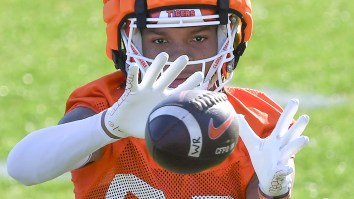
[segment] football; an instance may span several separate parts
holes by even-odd
[[[235,117],[236,112],[224,93],[201,90],[188,90],[175,95],[171,95],[156,106],[150,114],[146,125],[145,140],[147,148],[154,161],[164,168],[175,173],[186,174],[198,173],[222,163],[231,153],[234,149],[238,139],[239,131],[238,121]]]

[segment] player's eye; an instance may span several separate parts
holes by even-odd
[[[163,39],[156,39],[152,41],[154,42],[152,43],[159,44],[167,43],[167,41]]]
[[[197,42],[201,42],[205,40],[207,38],[202,36],[201,36],[197,36],[192,39]]]

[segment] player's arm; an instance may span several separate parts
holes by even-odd
[[[96,114],[91,110],[86,108],[77,108],[70,112],[61,120],[59,125],[41,129],[31,133],[23,139],[13,148],[8,157],[7,166],[9,175],[20,182],[26,185],[33,185],[47,181],[57,177],[67,172],[80,167],[93,160],[91,159],[93,152],[97,151],[95,155],[99,154],[99,149],[104,146],[116,140],[107,135],[102,128],[101,123],[102,113]]]
[[[88,108],[84,107],[79,107],[72,110],[66,114],[65,115],[59,122],[58,124],[62,124],[71,122],[87,118],[88,117],[90,117],[96,114],[94,111]],[[102,155],[102,147],[91,154],[89,156],[87,159],[87,162],[82,165],[83,166],[88,163],[98,160]],[[80,167],[80,165],[77,166]]]

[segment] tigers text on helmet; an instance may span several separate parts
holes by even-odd
[[[217,55],[205,59],[189,61],[187,66],[192,65],[200,64],[205,75],[204,82],[202,86],[207,89],[212,84],[216,83],[216,90],[220,90],[231,78],[240,56],[242,55],[251,36],[252,28],[251,4],[250,0],[103,0],[104,4],[103,12],[105,21],[107,25],[106,31],[107,37],[106,53],[109,58],[113,60],[117,68],[127,72],[132,64],[138,65],[143,79],[146,69],[153,60],[144,56],[142,52],[141,37],[140,28],[168,28],[189,27],[217,25],[218,45]],[[212,62],[209,71],[205,71],[205,63]],[[172,64],[169,61],[167,65]]]

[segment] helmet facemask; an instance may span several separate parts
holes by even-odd
[[[236,35],[240,35],[240,20],[235,14],[229,14],[227,25],[220,25],[219,14],[207,14],[209,15],[202,14],[200,9],[181,9],[184,10],[194,10],[196,16],[172,17],[165,16],[172,11],[164,11],[158,12],[159,16],[151,17],[146,19],[147,23],[146,28],[169,28],[188,27],[217,25],[218,49],[216,55],[202,59],[189,61],[186,67],[193,64],[193,66],[200,65],[200,71],[205,75],[204,82],[200,85],[200,89],[212,89],[216,91],[220,90],[232,79],[233,71],[235,66],[233,50],[234,52],[234,43]],[[137,20],[136,18],[129,18],[120,30],[126,52],[127,59],[126,62],[125,70],[128,71],[131,65],[137,65],[139,68],[141,78],[144,78],[144,74],[151,63],[152,63],[153,59],[145,57],[142,52],[142,41],[140,29],[136,26]],[[212,64],[208,71],[206,71],[206,65],[209,61]],[[167,67],[172,64],[172,62],[166,62]]]

